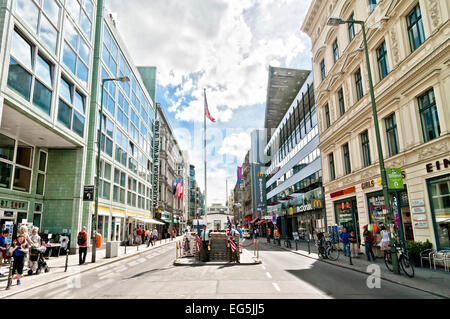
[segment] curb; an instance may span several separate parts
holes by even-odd
[[[314,257],[313,256],[298,252],[299,251],[294,251],[287,249],[287,248],[276,245],[275,247],[279,247],[279,248],[289,252],[309,258],[323,262],[328,264],[346,269],[347,269],[367,275],[367,273],[358,269],[343,265],[339,264],[336,264],[329,261]],[[443,295],[440,294],[426,289],[415,287],[395,280],[390,278],[388,278],[381,276],[381,279],[406,287],[429,293],[436,296],[441,297],[448,299],[449,299],[449,296]]]
[[[34,285],[35,286],[26,287],[26,291],[44,286],[70,277],[83,273],[102,267],[106,265],[112,264],[116,262],[121,261],[125,259],[141,255],[142,254],[150,251],[153,249],[148,249],[136,252],[119,257],[94,266],[88,269],[81,270],[75,274],[69,274],[41,283]],[[24,293],[24,290],[20,291],[15,291],[4,295],[0,294],[1,299],[7,298],[20,293]],[[158,247],[162,247],[171,243],[172,243],[177,241],[172,241],[168,243],[165,243]]]

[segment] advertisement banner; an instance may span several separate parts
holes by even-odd
[[[253,206],[253,210],[255,214],[254,218],[263,216],[267,210],[266,193],[266,177],[265,177],[263,165],[255,163],[251,163],[251,176],[252,192]]]

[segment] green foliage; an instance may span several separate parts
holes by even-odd
[[[431,249],[432,247],[432,242],[431,244],[427,238],[426,242],[422,242],[410,241],[406,243],[406,247],[409,258],[413,260],[417,263],[420,263],[420,252],[421,252],[427,249]]]

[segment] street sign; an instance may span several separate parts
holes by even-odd
[[[95,186],[91,185],[89,186],[84,186],[83,195],[83,201],[94,201],[94,196]]]
[[[388,183],[389,189],[404,189],[402,170],[398,168],[388,168],[387,171]]]

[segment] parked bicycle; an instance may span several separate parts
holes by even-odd
[[[397,254],[398,258],[398,262],[401,268],[406,275],[411,278],[414,277],[414,267],[412,263],[411,263],[406,251],[404,250],[403,246],[395,244],[393,245],[396,249]],[[391,253],[390,251],[386,251],[385,250],[384,255],[385,264],[389,271],[393,272],[393,269]],[[392,247],[391,244],[390,247]]]
[[[318,248],[319,256],[323,258],[324,259],[328,259],[334,261],[336,261],[339,257],[340,253],[339,249],[335,243],[329,238],[331,237],[326,236],[326,238],[321,240],[318,244]]]

